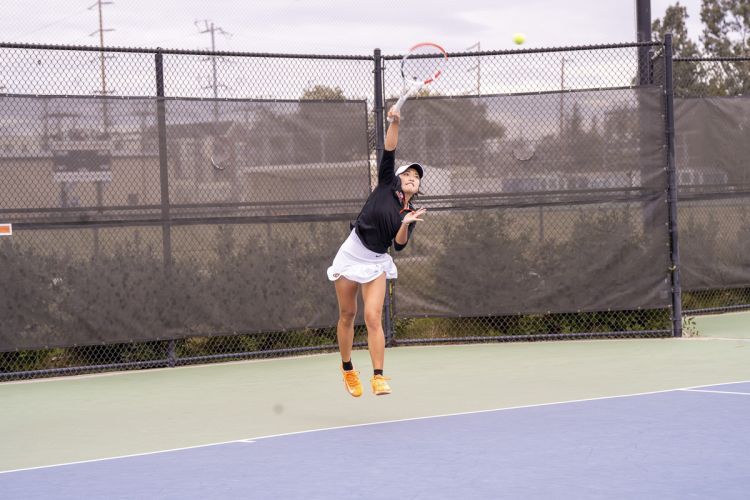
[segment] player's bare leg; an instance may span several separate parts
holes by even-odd
[[[351,363],[351,357],[354,334],[354,320],[357,310],[357,302],[356,300],[359,284],[343,277],[341,277],[334,282],[339,306],[339,319],[337,325],[337,339],[342,362],[342,374],[347,391],[354,397],[359,397],[362,393],[362,386],[358,376]]]
[[[368,347],[375,375],[371,380],[373,392],[377,395],[389,394],[391,390],[382,374],[384,362],[385,340],[382,324],[382,314],[387,282],[384,272],[376,279],[362,285],[362,289],[365,311],[365,321],[368,333]]]

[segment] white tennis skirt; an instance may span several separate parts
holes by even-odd
[[[343,276],[348,279],[360,283],[369,283],[385,272],[387,279],[397,279],[397,268],[392,258],[388,253],[378,254],[373,252],[364,246],[353,228],[351,233],[339,249],[333,261],[332,265],[328,268],[327,273],[329,280],[334,281]]]

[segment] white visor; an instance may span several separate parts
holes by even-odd
[[[410,168],[414,168],[419,174],[420,178],[424,178],[424,170],[423,168],[420,164],[416,163],[413,163],[401,166],[395,171],[395,175],[397,176],[403,173],[408,169]]]

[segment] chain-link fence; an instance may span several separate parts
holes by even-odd
[[[4,320],[0,337],[0,377],[7,378],[182,364],[336,349],[336,299],[324,272],[372,187],[383,136],[383,109],[400,92],[399,56],[336,57],[26,46],[0,44],[5,93],[0,96],[3,132],[0,147],[0,222],[13,223],[13,236],[0,239],[0,263],[7,273],[0,287]],[[679,331],[679,314],[673,314],[668,115],[666,87],[645,77],[643,49],[660,49],[658,44],[625,44],[565,49],[451,54],[443,76],[429,91],[406,103],[397,162],[420,161],[427,170],[419,203],[430,210],[407,249],[395,255],[400,277],[389,289],[384,319],[390,345],[400,343],[670,335]],[[357,327],[356,346],[367,345],[363,327]]]
[[[676,161],[679,180],[679,226],[682,266],[684,308],[692,313],[750,309],[750,170],[750,143],[747,138],[750,127],[750,57],[729,57],[725,58],[675,58],[674,67]]]

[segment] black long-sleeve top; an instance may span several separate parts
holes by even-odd
[[[403,210],[403,205],[400,178],[395,175],[395,151],[384,150],[378,172],[378,184],[369,196],[354,224],[355,231],[361,242],[370,250],[379,254],[386,253],[388,248],[393,244],[396,251],[402,250],[406,245],[399,245],[394,239],[402,223],[403,217],[410,211],[414,209],[410,201],[408,210]],[[415,223],[410,223],[408,229],[407,243],[414,229]]]

